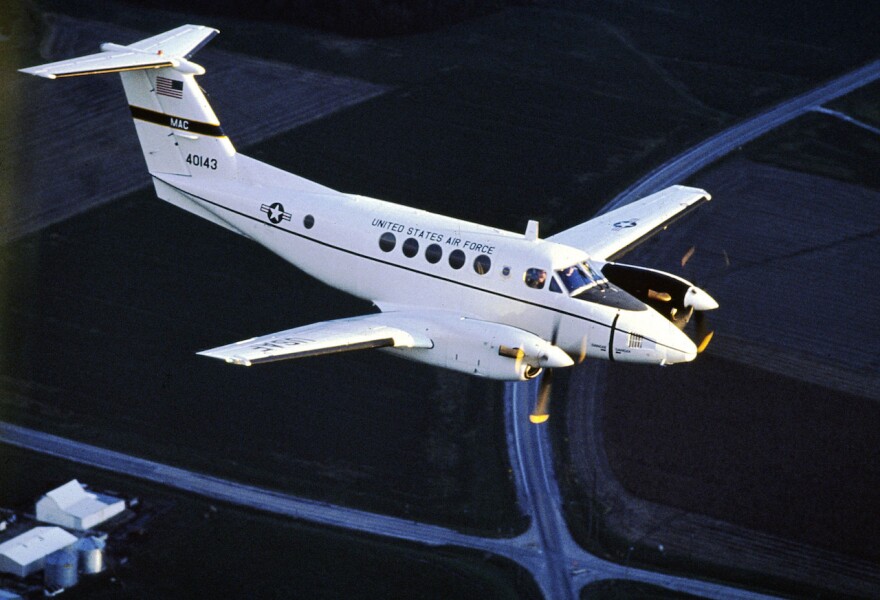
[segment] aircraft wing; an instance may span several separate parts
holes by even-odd
[[[615,260],[663,229],[688,212],[712,198],[707,192],[701,189],[675,185],[596,217],[586,222],[547,238],[550,241],[576,247],[586,252],[593,258],[601,260]]]
[[[418,320],[415,316],[404,313],[378,313],[356,317],[317,323],[270,334],[199,352],[200,355],[222,359],[229,363],[247,366],[287,359],[366,349],[388,347],[433,348],[433,342],[418,325]]]

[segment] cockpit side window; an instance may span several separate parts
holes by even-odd
[[[549,289],[552,292],[559,293],[563,292],[557,281],[557,278],[553,277],[554,278],[551,278]]]
[[[524,275],[524,282],[528,287],[536,289],[541,289],[544,287],[547,277],[547,273],[545,270],[537,268],[528,268]]]
[[[579,265],[590,277],[594,282],[601,286],[604,284],[607,284],[607,280],[601,272],[597,272],[588,262],[584,262]]]

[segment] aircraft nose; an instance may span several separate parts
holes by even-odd
[[[673,364],[693,361],[697,355],[697,348],[694,342],[685,334],[676,328],[673,328],[676,334],[672,339],[663,341],[665,354],[665,359],[664,364]]]
[[[693,361],[697,355],[697,347],[690,337],[672,323],[658,314],[655,323],[655,332],[659,350],[663,357],[662,364],[673,364]]]

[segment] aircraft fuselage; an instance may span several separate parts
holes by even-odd
[[[390,350],[404,357],[468,372],[506,379],[525,377],[501,368],[503,376],[474,364],[485,349],[475,348],[468,353],[462,338],[491,339],[499,327],[497,344],[506,346],[502,323],[554,343],[576,361],[592,358],[628,362],[667,364],[692,360],[696,353],[694,343],[662,315],[620,290],[612,289],[606,296],[627,297],[623,307],[612,298],[599,303],[570,296],[561,285],[551,290],[550,280],[540,289],[527,286],[523,278],[528,269],[541,269],[551,279],[557,270],[590,260],[586,253],[575,248],[384,201],[320,188],[304,193],[301,185],[312,183],[280,170],[286,177],[269,188],[225,183],[215,189],[202,179],[195,185],[188,177],[155,175],[157,193],[185,208],[191,202],[320,281],[373,303],[383,311],[427,310],[464,316],[471,321],[448,335],[450,348]],[[459,365],[455,355],[474,355]],[[434,331],[435,345],[445,337]]]

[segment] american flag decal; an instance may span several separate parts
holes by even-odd
[[[156,84],[156,94],[171,97],[177,99],[182,99],[183,93],[183,81],[175,80],[157,75]]]

